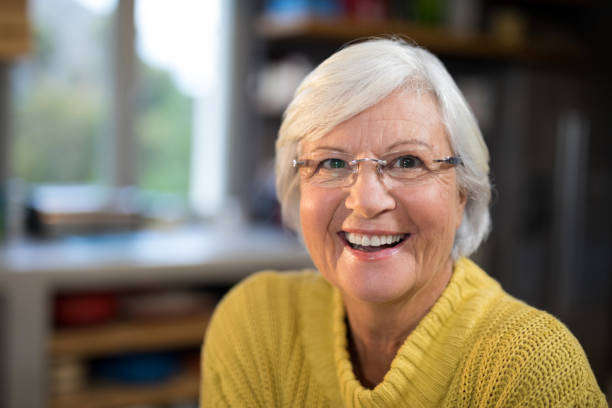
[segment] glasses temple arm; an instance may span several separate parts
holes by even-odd
[[[434,162],[439,163],[446,163],[454,166],[458,165],[462,165],[463,163],[462,159],[458,156],[450,156],[452,157],[447,157],[443,159],[438,159],[434,160]]]

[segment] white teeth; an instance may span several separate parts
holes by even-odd
[[[404,234],[388,235],[366,235],[347,232],[345,234],[347,241],[354,245],[367,246],[378,246],[390,244],[395,243],[399,241],[405,236]]]

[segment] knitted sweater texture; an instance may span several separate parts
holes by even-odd
[[[463,258],[456,262],[451,280],[441,296],[400,348],[382,382],[373,389],[364,388],[355,376],[347,347],[347,330],[341,293],[314,271],[288,272],[263,272],[252,276],[228,293],[216,310],[206,335],[203,356],[203,378],[200,397],[202,407],[542,407],[607,407],[606,401],[598,386],[582,348],[565,326],[549,314],[535,309],[511,297],[502,290],[499,284],[468,259]]]

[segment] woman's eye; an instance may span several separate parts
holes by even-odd
[[[334,158],[329,158],[331,159],[326,159],[321,161],[319,165],[319,168],[330,169],[341,169],[347,167],[347,164],[345,160]]]
[[[419,158],[411,155],[406,155],[408,156],[404,156],[397,158],[393,164],[393,167],[407,169],[415,168],[420,167],[423,163]]]

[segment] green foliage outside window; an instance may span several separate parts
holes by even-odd
[[[137,106],[136,131],[140,148],[139,167],[139,185],[141,189],[172,193],[187,194],[189,186],[190,155],[192,127],[192,103],[190,99],[179,92],[168,74],[142,64],[140,71],[141,76]]]
[[[36,183],[81,183],[94,182],[96,178],[95,159],[97,141],[102,135],[104,112],[99,99],[95,97],[95,91],[86,87],[64,87],[51,81],[42,80],[37,86],[36,90],[27,96],[18,108],[15,126],[17,136],[14,141],[13,174],[29,182]]]
[[[14,104],[14,137],[12,145],[11,164],[13,175],[32,183],[94,183],[98,177],[96,150],[108,119],[108,108],[105,103],[103,68],[94,69],[95,61],[85,62],[60,58],[66,54],[61,48],[60,36],[52,22],[42,22],[35,26],[35,38],[34,55],[20,66],[16,74],[17,82]],[[98,20],[98,33],[103,31]],[[108,26],[108,22],[102,22],[103,26]]]

